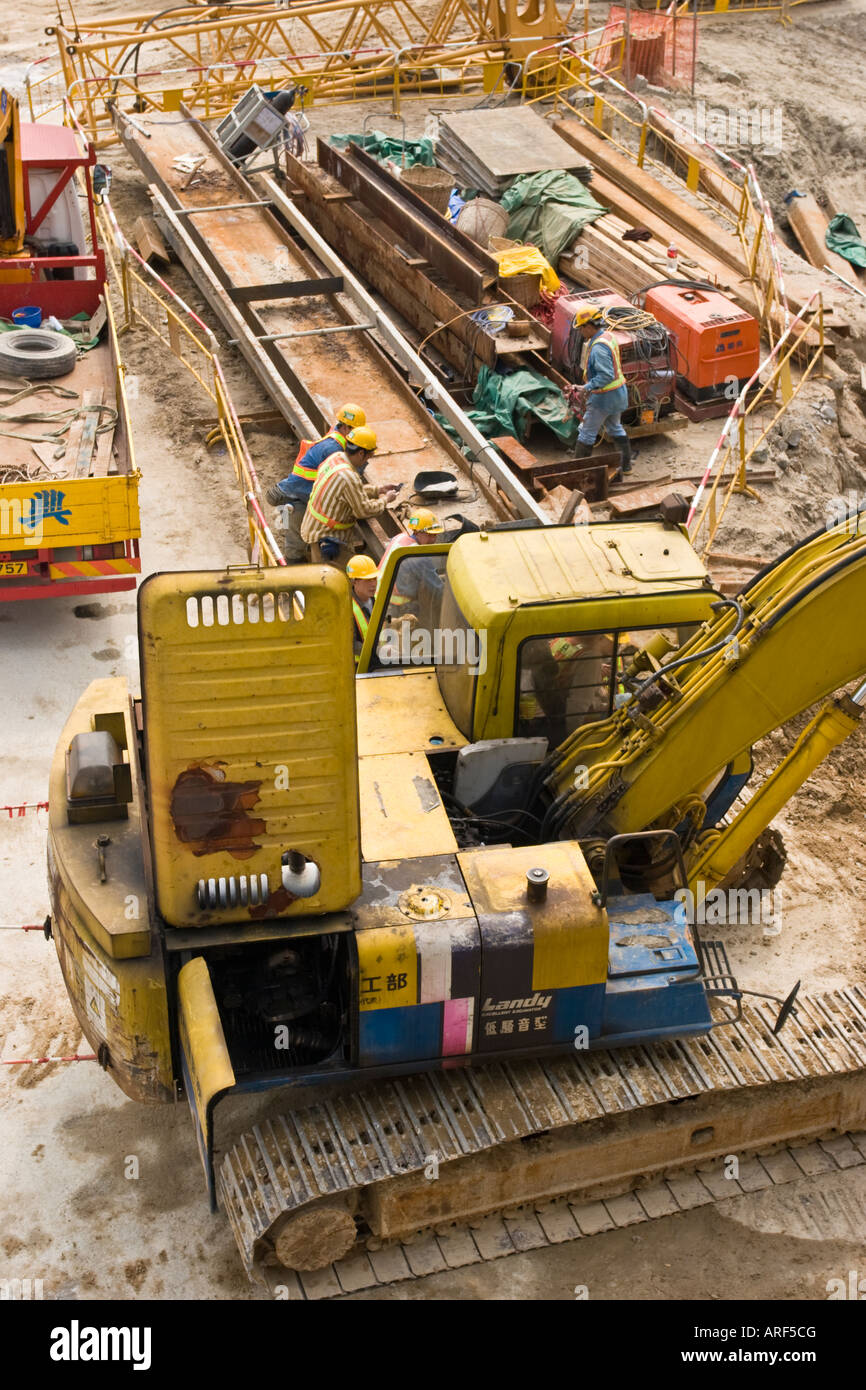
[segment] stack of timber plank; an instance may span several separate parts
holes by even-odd
[[[668,278],[671,274],[666,245],[657,237],[638,242],[622,241],[623,234],[628,228],[628,223],[610,212],[583,229],[571,250],[559,258],[559,270],[588,289],[614,288],[627,297],[642,291],[655,282]],[[676,274],[677,278],[713,283],[711,269],[705,262],[680,253]]]
[[[599,201],[635,226],[645,226],[661,239],[675,242],[680,253],[702,262],[710,272],[708,279],[727,291],[737,304],[757,318],[761,319],[761,305],[757,289],[749,283],[743,249],[737,236],[723,228],[626,156],[613,149],[608,141],[578,118],[566,117],[555,121],[555,130],[579,152],[591,160],[594,168],[593,193]],[[781,334],[785,325],[782,307],[776,304],[771,311],[775,333]],[[817,329],[807,329],[803,340],[809,350],[816,348],[820,341]],[[825,354],[834,353],[833,340],[825,340]],[[790,307],[795,314],[800,306],[794,302]]]
[[[437,164],[454,174],[461,187],[476,188],[491,199],[498,200],[513,180],[522,175],[554,170],[565,170],[586,181],[591,177],[591,167],[568,142],[552,131],[545,121],[529,106],[460,112],[441,117],[439,138],[436,148]]]

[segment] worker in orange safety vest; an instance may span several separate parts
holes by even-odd
[[[357,404],[347,403],[341,407],[335,423],[325,435],[317,441],[302,439],[290,475],[267,489],[266,498],[270,504],[286,509],[284,548],[285,557],[290,563],[306,560],[308,548],[301,538],[300,531],[306,507],[321,464],[335,453],[345,450],[348,435],[354,428],[366,425],[366,412]]]

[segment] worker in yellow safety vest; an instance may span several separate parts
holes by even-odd
[[[582,722],[606,717],[609,692],[610,658],[614,648],[613,638],[606,634],[581,634],[532,639],[524,647],[521,669],[521,688],[519,698],[519,733],[524,736],[541,731],[548,737],[552,746],[556,746]]]
[[[378,571],[375,563],[370,556],[363,554],[352,556],[346,567],[346,572],[351,582],[352,589],[353,637],[355,664],[357,665],[366,636],[375,596],[378,578]]]
[[[618,449],[621,461],[618,477],[631,471],[631,451],[628,435],[621,421],[622,414],[628,406],[628,391],[621,361],[619,345],[613,332],[605,327],[602,311],[591,305],[578,308],[571,325],[589,345],[584,375],[585,379],[586,403],[578,434],[576,457],[589,456],[602,428]]]
[[[359,519],[380,515],[398,490],[399,485],[389,484],[377,487],[364,483],[362,475],[378,444],[374,430],[364,426],[352,430],[347,437],[346,450],[331,455],[319,466],[306,508],[301,528],[301,540],[311,548],[313,560],[340,565],[340,558],[351,545],[354,528]]]
[[[364,410],[356,404],[348,403],[341,407],[336,421],[327,434],[317,441],[302,439],[290,474],[267,490],[266,499],[270,504],[286,509],[284,552],[289,563],[307,559],[307,550],[300,533],[305,510],[320,466],[327,458],[345,449],[348,436],[352,428],[366,426],[366,415]]]

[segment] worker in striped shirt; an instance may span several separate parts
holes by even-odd
[[[285,509],[285,533],[283,544],[285,558],[292,564],[307,559],[307,549],[300,534],[305,509],[320,465],[326,458],[345,449],[348,435],[353,428],[367,425],[366,414],[360,406],[348,402],[340,408],[336,422],[325,436],[316,441],[302,438],[291,474],[266,490],[266,500],[271,504]]]
[[[347,438],[345,451],[333,454],[320,464],[307,505],[301,528],[301,538],[311,549],[311,560],[340,565],[346,562],[340,559],[350,549],[356,524],[360,519],[380,515],[399,489],[398,485],[388,484],[378,488],[364,483],[362,475],[376,448],[377,440],[373,430],[366,426],[353,429]]]

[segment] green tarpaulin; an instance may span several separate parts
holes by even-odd
[[[526,426],[530,417],[546,426],[568,447],[574,445],[579,423],[568,406],[563,393],[546,378],[531,369],[520,369],[506,377],[481,365],[477,384],[473,394],[473,408],[465,411],[469,418],[487,439],[505,432],[521,440],[526,437]],[[440,423],[456,438],[456,433],[443,417],[436,415]]]
[[[866,268],[866,245],[859,235],[858,230],[852,218],[845,214],[839,214],[830,220],[825,237],[827,247],[846,259],[852,264],[860,268]]]
[[[398,165],[402,163],[405,142],[405,166],[421,165],[429,167],[434,166],[433,147],[432,139],[424,138],[414,141],[406,141],[388,136],[382,132],[374,130],[365,134],[332,135],[328,142],[336,148],[341,149],[351,142],[357,144],[380,162],[390,160]]]
[[[584,226],[602,216],[606,211],[578,179],[564,171],[550,171],[516,178],[501,199],[501,206],[510,214],[507,235],[511,240],[534,243],[555,268],[562,252],[570,246]]]

